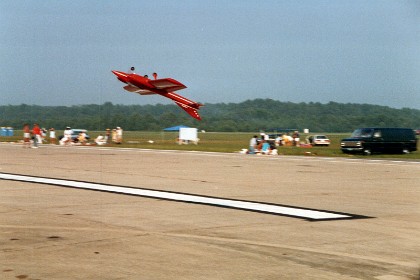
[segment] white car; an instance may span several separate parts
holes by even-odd
[[[330,144],[330,139],[324,135],[312,135],[314,136],[309,136],[308,139],[309,143],[313,145],[314,146],[329,146]]]

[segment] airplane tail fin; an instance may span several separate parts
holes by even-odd
[[[197,103],[193,105],[196,105],[196,108],[193,107],[179,102],[175,102],[175,103],[189,114],[189,115],[198,120],[201,120],[201,118],[197,110],[204,104]]]

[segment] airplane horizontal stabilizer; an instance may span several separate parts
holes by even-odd
[[[199,114],[198,113],[197,109],[194,108],[185,104],[179,102],[175,102],[175,103],[189,114],[189,115],[198,120],[201,120],[201,118]]]

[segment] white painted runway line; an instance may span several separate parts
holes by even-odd
[[[147,189],[111,185],[87,182],[59,179],[39,177],[24,175],[4,173],[0,173],[0,179],[7,180],[51,185],[74,188],[130,195],[181,202],[190,203],[201,204],[218,207],[222,207],[257,212],[269,214],[286,216],[304,219],[311,221],[339,220],[346,219],[353,219],[370,218],[365,216],[334,212],[290,206],[259,202],[249,201],[203,196],[192,194],[180,193]]]

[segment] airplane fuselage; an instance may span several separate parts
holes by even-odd
[[[159,79],[152,80],[147,77],[145,77],[132,73],[127,73],[119,71],[112,71],[117,77],[121,81],[129,86],[124,87],[127,91],[134,92],[138,93],[142,95],[153,94],[158,94],[172,100],[189,114],[193,117],[199,120],[201,119],[197,111],[202,105],[202,104],[195,102],[177,94],[172,91],[174,91],[186,88],[186,86],[179,82],[171,78]]]

